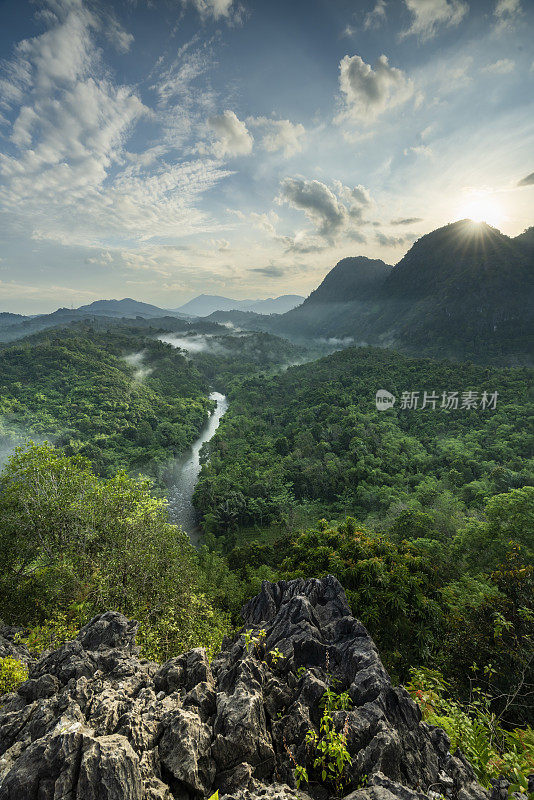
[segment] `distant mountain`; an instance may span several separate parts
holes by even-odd
[[[175,310],[176,312],[193,316],[207,316],[220,311],[226,312],[237,310],[265,314],[284,313],[303,302],[304,297],[297,295],[285,295],[275,298],[270,298],[262,300],[237,300],[221,296],[201,294]]]
[[[19,323],[27,318],[24,315],[7,312],[0,312],[0,328],[8,327],[15,324]]]
[[[390,267],[383,262],[362,257],[343,259],[327,275],[320,285],[299,307],[279,316],[255,316],[238,320],[217,318],[218,322],[231,321],[243,327],[265,330],[295,339],[326,338],[390,347],[417,354],[509,364],[533,363],[534,356],[534,227],[512,239],[486,224],[463,220],[440,228],[419,239],[395,267]]]
[[[342,259],[326,276],[322,282],[300,306],[283,315],[275,323],[276,329],[295,336],[348,337],[359,340],[364,334],[368,317],[380,295],[383,284],[393,268],[382,261],[361,256]]]
[[[190,319],[187,315],[176,312],[167,311],[156,306],[126,298],[122,300],[100,300],[76,309],[60,308],[51,313],[29,317],[25,317],[17,315],[7,315],[15,318],[11,323],[3,325],[0,318],[0,341],[6,342],[15,340],[46,329],[83,321],[91,321],[97,319],[109,320],[134,319],[162,320],[166,317],[185,321]]]
[[[146,317],[161,317],[170,312],[156,306],[128,298],[120,300],[99,300],[87,305],[79,307],[76,311],[81,314],[86,314],[101,315],[111,317],[133,317],[137,316]],[[185,317],[177,310],[170,313]]]
[[[529,249],[534,249],[534,226],[528,228],[521,234],[514,238],[513,241]]]
[[[301,295],[287,294],[274,298],[269,298],[255,301],[249,304],[239,306],[240,309],[260,314],[282,314],[287,312],[300,305],[306,299]]]

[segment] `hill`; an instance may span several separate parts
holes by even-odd
[[[300,295],[285,295],[275,298],[269,298],[262,300],[236,300],[222,296],[202,294],[176,309],[174,311],[194,316],[208,316],[216,312],[242,311],[263,314],[284,313],[297,306],[305,299]]]
[[[3,323],[0,317],[0,342],[10,342],[47,329],[66,326],[81,322],[98,323],[102,321],[106,324],[123,320],[153,320],[155,324],[171,319],[182,322],[185,327],[191,318],[178,312],[164,310],[152,305],[126,298],[122,300],[100,300],[76,309],[60,308],[49,314],[45,314],[28,317],[18,315],[4,314],[7,322]]]
[[[243,318],[240,324],[297,338],[333,337],[357,343],[391,347],[414,354],[505,364],[532,363],[534,348],[534,253],[532,228],[514,239],[485,224],[463,220],[440,228],[419,239],[395,267],[391,268],[383,262],[362,257],[342,259],[327,275],[319,287],[298,307],[280,316]]]
[[[146,335],[117,326],[99,331],[82,324],[74,329],[44,331],[19,342],[0,347],[0,434],[53,440],[67,453],[87,456],[102,475],[122,467],[134,470],[145,469],[151,461],[161,461],[185,450],[197,436],[212,406],[208,398],[209,384],[181,352]]]
[[[87,305],[81,306],[76,310],[77,313],[83,315],[87,314],[94,315],[125,317],[135,318],[136,316],[149,317],[161,317],[167,314],[177,315],[183,317],[188,315],[179,314],[179,311],[167,311],[156,306],[128,298],[120,300],[99,300]]]

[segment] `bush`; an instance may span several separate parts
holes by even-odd
[[[439,671],[422,668],[410,670],[411,679],[406,688],[422,710],[424,720],[430,724],[442,728],[450,738],[452,751],[460,749],[472,765],[478,779],[485,787],[489,787],[492,780],[503,776],[511,782],[510,790],[526,794],[528,790],[528,777],[534,770],[534,730],[529,727],[507,730],[503,728],[498,717],[490,711],[489,698],[479,689],[473,688],[471,701],[464,706],[448,697],[449,686]]]
[[[28,677],[28,670],[25,664],[19,660],[11,657],[0,658],[0,696],[16,690]]]

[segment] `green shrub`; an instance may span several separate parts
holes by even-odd
[[[496,716],[490,711],[488,698],[478,689],[473,689],[471,701],[464,706],[448,697],[449,686],[439,671],[423,668],[411,669],[411,679],[406,688],[422,710],[424,720],[430,724],[442,728],[450,738],[452,752],[458,747],[471,763],[478,779],[485,787],[489,787],[492,779],[503,776],[511,782],[510,792],[528,793],[528,777],[534,770],[534,730],[529,727],[506,730]]]
[[[16,690],[28,677],[28,670],[25,664],[21,661],[11,657],[0,658],[0,696]]]

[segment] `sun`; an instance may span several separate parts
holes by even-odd
[[[498,227],[504,221],[504,214],[500,203],[493,197],[487,194],[477,193],[468,198],[458,214],[458,218],[468,218],[477,223],[484,222],[494,227]]]

